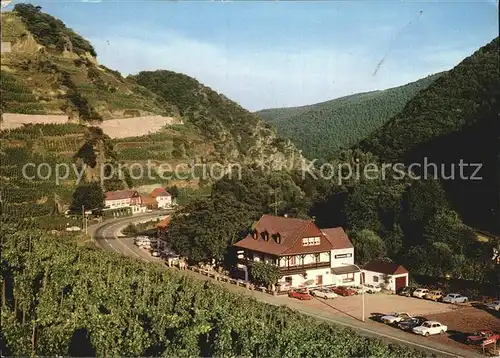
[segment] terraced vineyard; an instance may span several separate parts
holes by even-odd
[[[22,227],[64,228],[70,220],[61,216],[68,207],[77,184],[77,175],[72,167],[75,162],[74,156],[88,139],[89,129],[85,126],[74,124],[65,124],[61,125],[51,124],[44,125],[36,124],[17,129],[0,131],[1,150],[0,154],[1,222],[6,223],[15,221],[20,223]],[[58,174],[55,168],[62,165],[67,165],[71,169],[67,172],[61,168]]]

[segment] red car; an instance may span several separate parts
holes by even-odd
[[[483,330],[485,331],[480,331],[476,332],[472,335],[467,337],[467,342],[468,344],[479,345],[485,345],[493,343],[500,340],[500,333],[496,333],[490,330]]]
[[[342,296],[351,296],[356,294],[357,292],[354,290],[346,287],[340,286],[336,287],[335,287],[331,290],[335,293]]]
[[[288,294],[288,296],[292,298],[296,298],[300,300],[310,300],[313,298],[307,291],[301,290],[291,290]]]

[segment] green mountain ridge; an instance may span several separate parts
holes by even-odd
[[[429,163],[436,163],[441,171],[445,168],[445,175],[450,176],[455,166],[454,180],[441,180],[449,201],[460,213],[465,222],[476,227],[500,232],[500,102],[500,76],[498,64],[499,46],[498,37],[465,59],[453,69],[439,78],[407,103],[404,109],[382,127],[360,142],[359,147],[376,155],[385,162],[423,163],[425,157]],[[463,169],[463,174],[459,173],[460,160],[468,166]],[[473,176],[481,180],[473,180],[472,177],[479,164],[481,170]]]
[[[316,158],[323,160],[329,160],[337,153],[340,148],[346,148],[356,143],[378,128],[403,109],[406,102],[442,75],[444,73],[438,73],[408,84],[390,89],[373,91],[354,94],[315,104],[298,107],[266,109],[255,112],[276,128],[279,134],[292,140],[302,150],[304,155],[310,159]]]

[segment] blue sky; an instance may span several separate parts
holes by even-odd
[[[97,51],[99,62],[125,74],[136,73],[141,70],[168,69],[187,74],[236,101],[250,110],[265,108],[310,104],[358,92],[387,88],[404,84],[443,70],[448,70],[498,35],[498,12],[495,0],[410,2],[406,1],[289,1],[235,1],[231,2],[207,1],[107,1],[89,2],[32,1],[45,11],[63,20],[66,24],[91,41]],[[386,58],[374,77],[374,70],[387,52]]]

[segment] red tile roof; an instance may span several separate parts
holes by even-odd
[[[366,264],[363,268],[364,270],[376,272],[391,275],[403,274],[408,273],[408,270],[401,265],[394,263],[376,260],[375,260]]]
[[[152,191],[151,196],[154,198],[161,196],[171,196],[165,189],[161,188],[157,188]]]
[[[331,243],[334,249],[340,249],[353,248],[353,245],[344,231],[342,227],[335,227],[337,228],[333,228],[323,229],[321,230],[326,237]]]
[[[245,238],[234,244],[234,246],[254,251],[276,255],[295,253],[294,246],[304,233],[311,230],[316,229],[319,235],[323,235],[312,220],[306,220],[294,218],[290,218],[268,215],[263,215],[254,227],[258,234],[256,239],[252,234],[248,234]],[[322,245],[305,247],[299,252],[318,252],[331,250],[332,248],[328,241],[323,238]],[[264,240],[260,234],[266,232],[270,234],[268,240]],[[280,242],[279,244],[273,236],[276,234],[280,234]]]
[[[116,200],[129,199],[139,194],[136,192],[138,191],[130,189],[132,190],[111,191],[105,193],[106,197],[106,200]]]
[[[170,221],[170,217],[168,217],[164,219],[157,223],[156,227],[158,228],[162,228],[163,229],[167,227]]]

